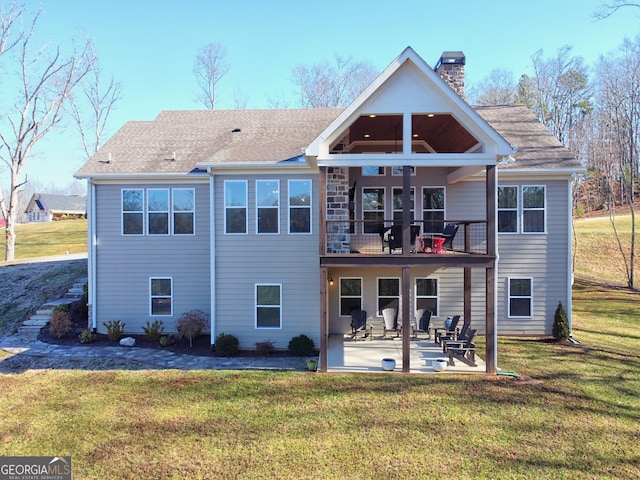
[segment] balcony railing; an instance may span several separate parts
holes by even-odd
[[[445,253],[487,255],[487,222],[483,220],[464,221],[456,220],[447,220],[439,222],[429,221],[417,221],[412,223],[414,231],[419,230],[414,243],[406,248],[402,245],[397,248],[391,248],[385,236],[391,226],[398,225],[392,221],[336,220],[328,220],[326,224],[326,254],[359,254],[369,255],[396,254],[423,255],[431,253],[438,253],[433,251],[426,253],[419,248],[420,244],[433,245],[433,238],[440,237],[445,225],[450,224],[458,225],[457,232],[450,245],[446,245]],[[420,242],[420,237],[426,241]]]

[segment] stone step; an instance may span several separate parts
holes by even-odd
[[[33,339],[37,338],[39,334],[42,327],[34,326],[22,326],[18,328],[18,332],[23,335]]]
[[[53,307],[48,307],[44,308],[41,308],[36,311],[35,315],[46,315],[50,316],[53,312]]]
[[[23,326],[27,327],[28,326],[32,326],[41,328],[47,325],[50,321],[49,317],[40,319],[34,319],[33,317],[29,319],[24,321],[22,325]]]

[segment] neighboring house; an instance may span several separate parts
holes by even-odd
[[[77,195],[39,194],[33,194],[29,202],[25,211],[27,222],[47,222],[55,219],[70,218],[83,218],[86,214],[86,197]]]
[[[397,306],[406,326],[418,307],[432,310],[435,324],[457,313],[486,335],[486,372],[496,372],[496,335],[550,335],[557,303],[561,301],[571,319],[571,204],[573,175],[583,170],[577,161],[524,106],[471,108],[453,88],[464,89],[464,56],[459,52],[445,52],[434,71],[409,47],[347,109],[199,111],[162,111],[154,121],[128,122],[75,175],[87,179],[89,190],[89,277],[90,325],[104,333],[103,321],[124,320],[127,331],[140,333],[148,319],[161,319],[169,331],[183,312],[199,308],[211,316],[211,343],[220,332],[237,335],[242,348],[254,348],[256,342],[270,340],[283,349],[294,335],[307,334],[321,347],[321,370],[325,369],[328,335],[350,332],[350,312],[362,308],[374,319],[381,319],[383,306]],[[452,251],[442,254],[416,252],[409,247],[383,251],[381,231],[394,224],[401,225],[403,246],[411,242],[410,224],[420,227],[419,239],[428,241],[448,223],[459,225]],[[403,371],[409,371],[409,328],[403,339]]]

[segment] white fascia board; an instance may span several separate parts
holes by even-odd
[[[559,168],[555,169],[514,169],[502,170],[498,169],[498,178],[507,178],[524,177],[528,178],[532,177],[547,178],[566,178],[574,175],[586,173],[586,169],[582,168]]]
[[[366,159],[364,154],[343,154],[331,155],[327,158],[319,159],[317,162],[319,166],[330,167],[357,167],[400,166],[408,165],[418,167],[446,167],[483,166],[496,164],[497,160],[495,155],[487,154],[453,154],[449,153],[437,154],[414,154],[409,157],[403,154],[381,154],[376,155],[366,154]]]
[[[208,172],[219,174],[230,174],[247,173],[254,174],[259,172],[262,173],[279,173],[277,174],[290,173],[299,174],[305,172],[317,172],[317,168],[311,168],[307,163],[299,165],[281,164],[241,164],[207,165],[209,166],[199,165],[202,168],[206,168]]]
[[[205,171],[201,174],[188,176],[164,175],[133,175],[129,174],[96,176],[97,175],[86,176],[94,184],[112,184],[116,183],[120,184],[147,183],[182,183],[186,184],[201,183],[207,183],[209,178]]]

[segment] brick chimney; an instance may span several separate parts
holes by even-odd
[[[442,54],[435,67],[435,72],[464,99],[465,98],[464,85],[465,74],[464,72],[466,59],[462,51],[445,51]]]

